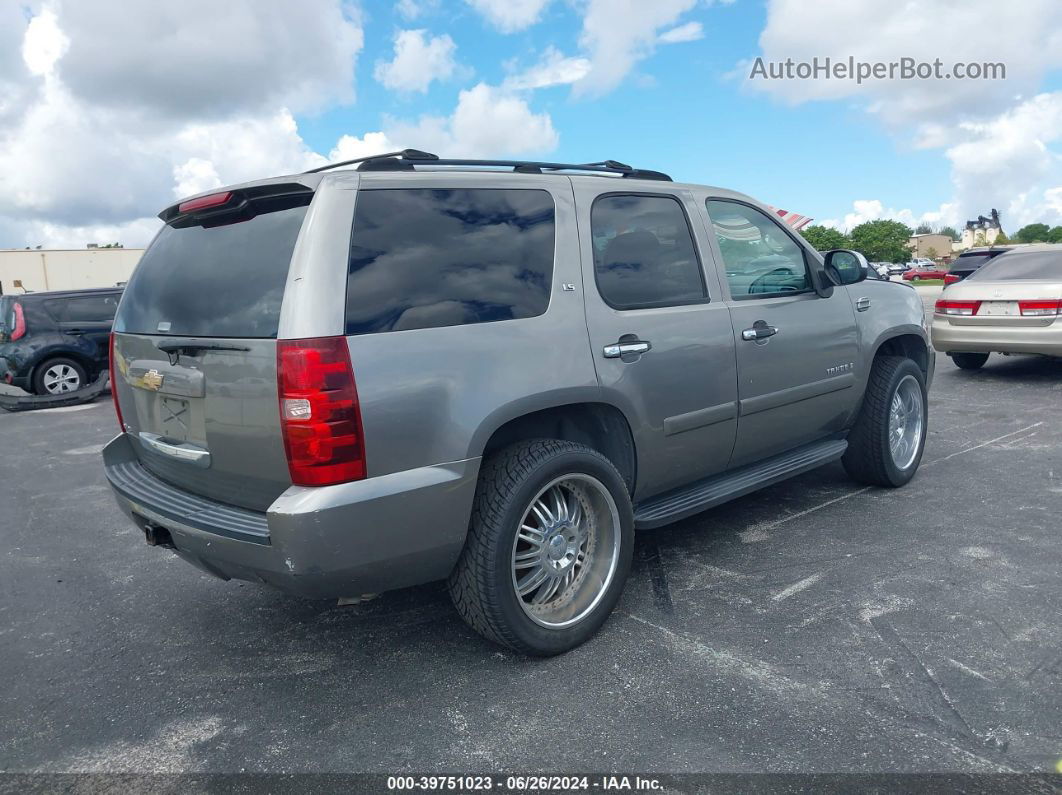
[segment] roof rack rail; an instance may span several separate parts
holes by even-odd
[[[358,171],[412,171],[417,166],[445,167],[478,166],[500,168],[510,168],[517,173],[539,173],[555,171],[580,171],[594,173],[617,174],[625,178],[667,181],[672,181],[670,176],[658,171],[634,168],[626,164],[613,160],[579,164],[532,161],[480,159],[443,159],[434,154],[414,149],[387,153],[338,162],[315,168],[303,173],[315,173],[346,165],[359,164]]]

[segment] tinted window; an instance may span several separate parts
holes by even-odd
[[[12,331],[14,327],[14,298],[0,296],[0,334]]]
[[[765,298],[810,291],[812,286],[802,247],[781,228],[779,224],[766,214],[753,207],[733,202],[708,200],[707,207],[722,256],[731,295],[735,299]]]
[[[58,322],[76,323],[81,322],[107,322],[112,320],[115,314],[119,296],[115,294],[105,294],[72,298],[52,299],[44,302],[45,307],[51,316]]]
[[[265,338],[277,336],[281,303],[290,262],[309,198],[286,199],[281,207],[240,222],[211,227],[191,226],[177,229],[167,225],[144,254],[126,288],[115,327],[116,331],[189,336]]]
[[[664,196],[614,195],[599,198],[593,204],[591,216],[596,282],[602,298],[614,308],[627,309],[673,305],[705,300],[707,296],[702,273],[685,213],[677,199]]]
[[[346,296],[346,329],[347,335],[471,324],[532,317],[544,313],[549,305],[554,257],[554,203],[548,192],[537,190],[463,189],[392,189],[359,191],[357,197]]]
[[[1053,280],[1062,281],[1062,251],[1056,252],[1015,252],[994,258],[971,275],[969,279],[990,280]]]
[[[979,268],[991,259],[990,255],[981,254],[975,255],[961,256],[951,263],[949,270],[952,272],[962,272],[973,271]]]

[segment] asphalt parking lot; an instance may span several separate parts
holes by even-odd
[[[1062,759],[1062,362],[994,355],[984,370],[967,374],[939,355],[925,458],[915,481],[899,491],[855,487],[836,464],[639,538],[634,569],[617,612],[593,641],[559,659],[528,660],[490,646],[460,621],[439,584],[392,593],[356,607],[301,600],[255,585],[216,581],[145,542],[111,502],[97,454],[117,427],[110,402],[0,417],[0,771],[260,772],[335,771],[731,771],[1045,771]]]

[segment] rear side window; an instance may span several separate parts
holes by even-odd
[[[14,327],[14,298],[0,296],[0,334],[10,333]]]
[[[52,299],[44,302],[46,310],[58,322],[78,323],[87,322],[109,322],[114,318],[119,296],[115,294],[108,295],[96,295],[72,298]]]
[[[286,197],[248,220],[216,226],[164,227],[142,258],[126,288],[114,329],[120,332],[204,337],[273,338],[277,336],[281,304],[289,266],[310,196]]]
[[[346,294],[346,331],[348,335],[472,324],[532,317],[543,314],[549,305],[555,248],[554,202],[548,191],[510,189],[381,189],[360,191],[357,196]]]
[[[633,309],[677,305],[707,300],[707,295],[702,272],[684,210],[675,198],[667,196],[625,195],[606,195],[595,200],[591,212],[591,231],[593,238],[595,277],[599,293],[610,306],[619,309]]]
[[[1017,253],[998,256],[971,274],[970,279],[987,280],[1051,280],[1062,281],[1062,252],[1051,252]]]

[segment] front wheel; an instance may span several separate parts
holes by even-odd
[[[622,478],[609,460],[587,446],[560,440],[533,440],[508,447],[487,459],[481,471],[466,545],[449,580],[450,594],[459,613],[470,626],[489,639],[528,655],[549,656],[565,652],[587,640],[600,628],[617,603],[630,568],[633,544],[633,517],[630,498]]]
[[[964,370],[979,370],[987,361],[990,354],[984,353],[968,353],[956,352],[947,354],[953,361],[955,365]]]
[[[841,462],[853,480],[866,484],[895,488],[905,484],[915,475],[922,456],[927,428],[927,396],[924,377],[920,368],[909,358],[898,356],[881,356],[874,361],[860,413],[848,438],[848,447]]]

